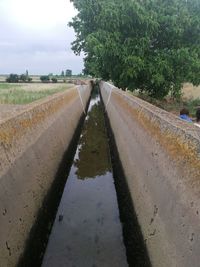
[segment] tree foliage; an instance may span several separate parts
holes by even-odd
[[[53,77],[52,76],[51,80],[53,83],[57,83],[58,82],[57,78]]]
[[[155,97],[163,97],[171,91],[173,95],[178,95],[183,82],[191,82],[195,85],[200,83],[200,0],[97,0],[71,0],[78,11],[78,15],[70,23],[76,33],[76,39],[72,44],[72,48],[77,55],[82,51],[85,53],[85,73],[108,80],[111,79],[118,87],[127,88],[131,90],[138,89],[146,92]]]
[[[20,79],[19,76],[20,75],[14,74],[10,74],[9,77],[6,78],[6,82],[11,83],[18,83]]]
[[[66,78],[67,77],[71,77],[72,75],[72,70],[71,69],[67,69],[65,73]]]
[[[20,75],[20,79],[22,82],[26,82],[28,77],[27,78],[26,74],[22,74]]]
[[[48,75],[44,75],[40,77],[41,82],[46,83],[50,82],[50,77]]]
[[[24,74],[19,75],[17,74],[11,74],[7,77],[6,82],[11,83],[26,82],[31,82],[32,80],[32,78],[28,76],[27,76]]]

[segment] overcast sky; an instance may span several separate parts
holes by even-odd
[[[67,24],[76,13],[72,5],[69,0],[0,0],[0,74],[19,73],[24,73],[28,68],[29,74],[47,74],[49,73],[60,74],[62,70],[71,69],[75,75],[83,70],[83,62],[82,57],[75,56],[71,50],[71,46],[70,43],[75,39],[75,35],[72,29],[67,26]]]

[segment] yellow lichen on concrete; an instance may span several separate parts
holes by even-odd
[[[0,139],[1,145],[7,146],[13,142],[13,140],[18,140],[16,139],[22,137],[24,133],[28,130],[32,129],[38,125],[48,117],[54,114],[58,111],[63,108],[63,106],[68,104],[75,99],[78,95],[76,90],[69,90],[66,94],[66,92],[52,97],[46,101],[41,101],[38,105],[31,107],[27,110],[23,111],[23,113],[8,120],[0,124]]]
[[[200,175],[200,160],[199,153],[196,146],[194,142],[185,136],[183,131],[183,136],[173,131],[169,127],[166,131],[166,127],[162,130],[158,118],[156,121],[156,117],[151,116],[148,110],[145,110],[145,108],[137,108],[129,104],[123,97],[118,94],[113,93],[113,97],[118,106],[119,106],[125,111],[127,116],[131,116],[135,120],[144,128],[145,132],[150,134],[160,145],[164,150],[172,159],[174,161],[178,164],[181,170],[190,170],[190,179],[192,176],[199,179]],[[165,122],[163,119],[163,125]]]
[[[106,108],[109,119],[112,126],[117,148],[120,153],[120,157],[136,214],[144,237],[152,265],[155,266],[199,266],[200,255],[198,251],[200,243],[198,238],[199,234],[200,206],[200,134],[199,129],[190,123],[182,121],[177,117],[142,100],[132,96],[101,81],[101,90],[104,102],[106,103],[110,100]],[[112,94],[109,100],[109,92],[112,87]]]

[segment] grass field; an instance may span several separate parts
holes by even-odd
[[[31,84],[33,83],[27,84],[29,83],[21,84],[16,84],[0,83],[0,104],[27,104],[55,93],[63,91],[67,89],[73,85],[67,84]]]

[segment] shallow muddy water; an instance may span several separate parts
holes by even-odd
[[[45,267],[102,267],[124,267],[128,266],[125,248],[123,241],[122,228],[119,216],[119,212],[110,159],[107,136],[106,132],[102,106],[99,95],[94,92],[92,97],[75,156],[65,187],[52,230],[44,257],[42,266]]]

